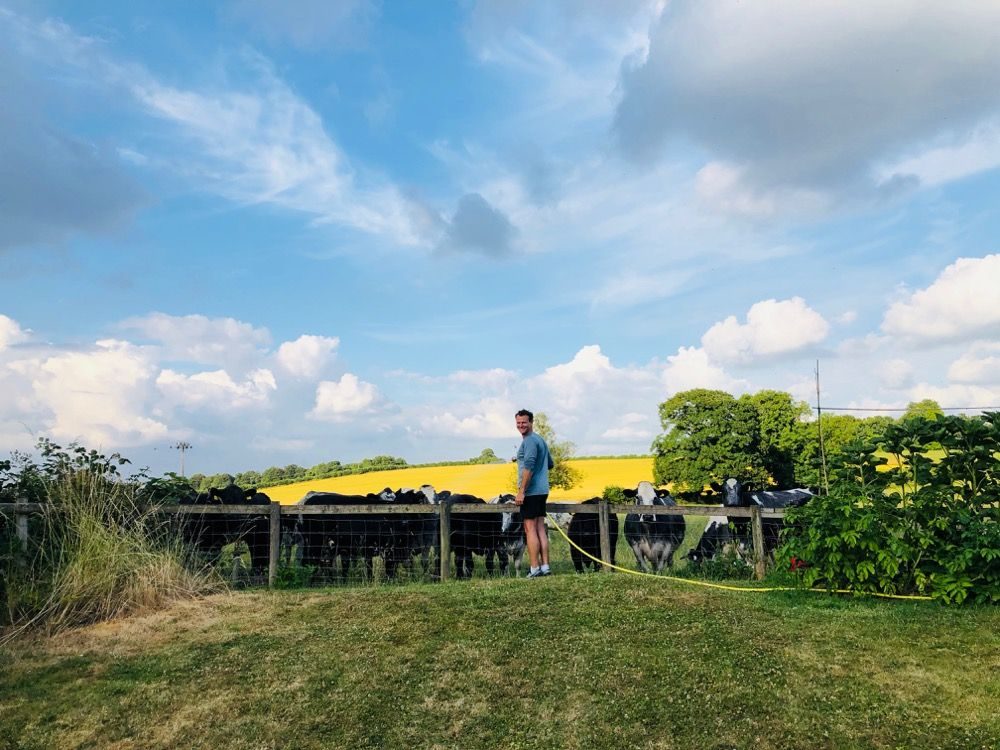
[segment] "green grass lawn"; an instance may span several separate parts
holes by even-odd
[[[814,594],[739,594],[623,575],[562,575],[536,580],[495,580],[285,592],[246,592],[178,605],[164,612],[73,631],[50,639],[22,640],[0,649],[0,748],[140,748],[518,747],[585,748],[997,748],[1000,741],[1000,609],[946,608],[936,604],[832,598]]]

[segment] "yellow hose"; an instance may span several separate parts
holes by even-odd
[[[812,588],[808,589],[792,587],[755,587],[737,586],[714,583],[672,576],[654,574],[629,569],[605,562],[587,552],[574,543],[549,514],[547,514],[556,529],[571,546],[595,562],[618,571],[638,576],[650,577],[660,580],[669,580],[703,587],[733,591],[748,592],[805,591],[821,593],[859,594],[884,598],[911,600],[932,600],[931,596],[915,595],[898,595],[874,592],[858,592],[848,589],[841,589],[831,590],[819,588]]]

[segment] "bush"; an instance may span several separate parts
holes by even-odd
[[[956,416],[931,419],[913,417],[888,427],[879,443],[856,443],[846,448],[834,467],[830,496],[813,498],[809,504],[789,512],[787,537],[777,556],[780,566],[789,567],[793,557],[806,562],[802,575],[803,584],[895,594],[925,594],[949,603],[1000,601],[1000,413],[991,412],[974,419]],[[879,447],[895,459],[892,463],[878,453]]]
[[[139,502],[147,496],[141,479],[124,480],[116,469],[126,461],[71,446],[68,452],[43,440],[41,463],[22,462],[21,473],[29,475],[43,490],[34,500],[43,502],[45,512],[32,518],[28,549],[19,548],[8,529],[6,546],[0,546],[5,610],[0,613],[0,622],[51,631],[162,606],[173,600],[220,590],[221,582],[210,572],[196,565],[177,535],[170,532],[165,519],[151,514]]]

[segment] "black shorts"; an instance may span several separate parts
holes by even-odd
[[[532,495],[525,496],[520,512],[522,520],[533,519],[546,516],[546,502],[548,497],[548,493],[544,494]]]

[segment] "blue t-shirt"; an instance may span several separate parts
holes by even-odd
[[[540,436],[533,432],[524,437],[517,453],[517,461],[518,467],[517,478],[519,490],[524,469],[531,471],[532,475],[524,494],[529,495],[549,494],[548,473],[553,464],[547,445]]]

